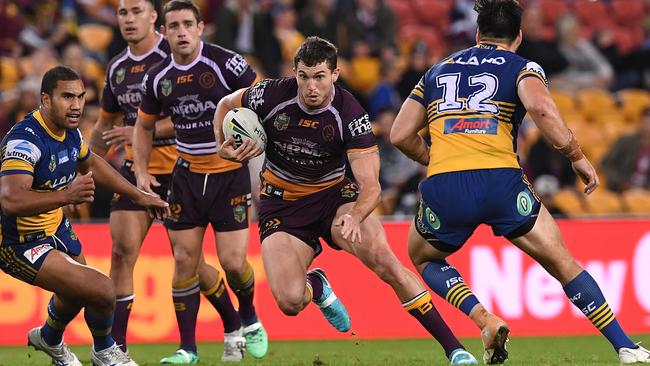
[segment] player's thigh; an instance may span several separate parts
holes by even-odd
[[[203,239],[205,231],[205,227],[194,227],[194,228],[182,230],[168,230],[168,234],[171,242],[174,259],[177,264],[181,263],[188,267],[196,268],[198,265],[202,251]]]
[[[230,231],[215,231],[214,233],[216,241],[217,254],[222,267],[227,271],[236,271],[245,266],[250,232],[248,228],[243,229]]]
[[[96,301],[101,298],[108,299],[114,299],[114,289],[111,280],[97,269],[80,263],[68,255],[57,250],[51,250],[47,255],[36,276],[34,284],[46,290],[59,294],[65,298],[70,298],[83,299],[86,301]]]
[[[138,210],[120,210],[111,212],[109,221],[110,225],[110,230],[113,244],[113,253],[123,257],[136,257],[150,227],[152,220],[146,211]]]
[[[358,258],[365,264],[374,270],[378,266],[390,266],[400,264],[391,249],[389,245],[382,225],[378,218],[371,215],[361,222],[361,238],[360,242],[353,243],[349,239],[344,239],[341,231],[342,227],[338,226],[332,225],[331,232],[332,238],[337,246]],[[348,203],[339,207],[336,213],[337,217],[349,211],[355,203]]]
[[[266,276],[275,298],[280,299],[287,297],[291,298],[302,299],[304,292],[307,269],[311,264],[314,258],[314,250],[308,245],[296,237],[285,232],[275,232],[264,239],[262,243],[262,254]]]
[[[567,283],[572,279],[582,270],[564,244],[560,231],[555,221],[546,208],[542,204],[535,224],[529,232],[517,238],[510,239],[510,241],[534,259],[563,284]]]
[[[413,263],[420,273],[428,262],[434,260],[440,260],[444,259],[452,253],[442,251],[434,247],[419,233],[415,227],[415,223],[413,220],[409,229],[408,240],[408,253],[412,263]]]

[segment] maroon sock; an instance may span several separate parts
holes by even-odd
[[[411,315],[417,319],[420,323],[439,343],[443,348],[447,357],[455,350],[460,348],[465,349],[455,336],[444,321],[432,303],[430,295],[426,290],[410,300],[403,303],[402,305]]]
[[[238,313],[234,308],[225,284],[225,283],[220,275],[217,281],[213,287],[201,293],[206,297],[221,316],[224,327],[224,332],[227,333],[233,332],[241,327],[241,321]]]
[[[323,283],[320,277],[312,273],[308,273],[307,276],[307,282],[311,288],[312,290],[312,298],[316,300],[320,299],[322,297],[323,289]]]
[[[198,275],[193,278],[173,286],[172,293],[177,321],[181,340],[179,348],[196,353],[197,349],[196,344],[196,339],[195,335],[197,318],[200,301]]]
[[[123,351],[126,352],[127,348],[126,337],[128,322],[135,296],[131,294],[129,295],[121,295],[116,297],[116,302],[113,325],[111,334],[113,338]]]
[[[238,298],[239,306],[239,315],[244,326],[250,325],[258,321],[253,301],[254,299],[254,274],[252,266],[248,263],[248,268],[244,276],[240,278],[227,274],[227,280],[230,287]]]

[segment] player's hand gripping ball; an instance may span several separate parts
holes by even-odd
[[[226,139],[232,137],[235,147],[238,148],[246,139],[255,141],[262,150],[265,150],[267,139],[266,133],[263,127],[262,122],[258,115],[250,109],[241,107],[230,110],[226,115],[223,122],[223,134]]]

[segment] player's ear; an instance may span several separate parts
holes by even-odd
[[[340,68],[338,67],[332,71],[332,81],[335,82],[336,82],[340,74]]]
[[[41,95],[41,103],[45,109],[50,109],[51,107],[51,98],[49,94],[45,92],[42,92]]]
[[[199,33],[200,36],[202,34],[205,27],[205,25],[203,21],[200,21],[197,25]]]
[[[479,29],[477,28],[475,36],[475,40],[477,44],[480,43],[480,36]]]
[[[159,31],[162,35],[166,37],[166,29],[164,25],[161,25],[159,29]]]

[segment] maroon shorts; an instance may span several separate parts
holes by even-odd
[[[337,209],[342,205],[351,202],[355,202],[358,196],[358,186],[346,178],[345,180],[334,186],[302,198],[292,201],[262,196],[260,201],[259,216],[259,229],[261,242],[267,237],[276,232],[285,232],[300,239],[312,248],[317,256],[323,250],[319,238],[322,237],[329,246],[337,250],[341,249],[334,242],[331,236],[331,226],[335,217]]]
[[[129,211],[145,211],[145,208],[132,202],[131,200],[118,194],[114,194],[111,204],[110,209],[111,212],[124,210]],[[154,176],[161,186],[157,187],[153,187],[153,191],[157,194],[164,200],[166,201],[169,187],[169,183],[171,179],[171,174],[158,174]],[[133,162],[126,159],[119,171],[121,175],[133,185],[137,185],[135,176],[131,169]]]
[[[165,226],[172,230],[183,230],[198,227],[206,227],[210,223],[215,231],[224,232],[245,229],[249,226],[249,212],[251,200],[251,188],[249,171],[246,166],[228,172],[212,174],[196,173],[190,171],[188,162],[179,158],[172,175],[169,194],[167,198],[172,214],[165,221]]]

